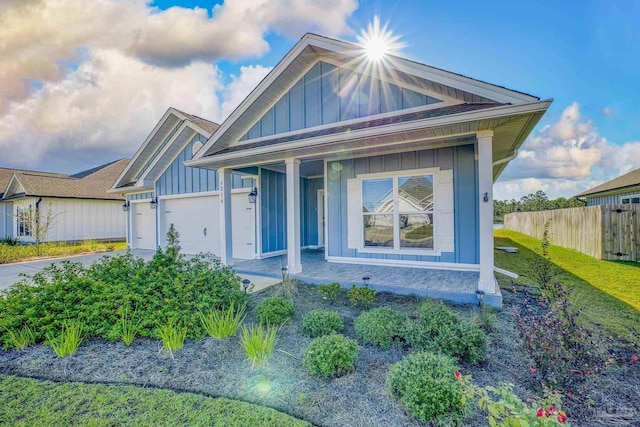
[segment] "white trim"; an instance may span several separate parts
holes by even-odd
[[[325,259],[326,261],[328,256],[329,250],[329,240],[328,236],[329,232],[329,216],[328,201],[328,197],[330,193],[328,190],[328,160],[325,158],[323,161],[324,188],[325,192],[324,213],[325,222],[324,229],[324,251]]]
[[[404,267],[442,270],[465,271],[471,271],[475,272],[479,271],[479,265],[475,264],[453,263],[438,262],[418,261],[396,260],[375,259],[367,258],[343,257],[329,256],[325,259],[329,262],[351,264],[370,265],[396,267]]]
[[[319,179],[324,177],[324,175],[316,175],[312,176],[308,176],[304,177],[304,176],[302,177],[309,180],[312,179]]]
[[[631,203],[631,198],[638,198],[640,197],[640,193],[637,194],[623,195],[620,196],[620,204],[624,204],[623,201],[625,199],[629,199],[629,203],[626,204],[633,204],[635,203]]]
[[[494,266],[494,271],[501,274],[505,275],[514,279],[518,279],[519,277],[519,275],[517,274],[504,269],[500,268]]]
[[[438,103],[415,107],[391,111],[392,112],[381,113],[342,121],[338,121],[321,125],[303,128],[292,131],[284,132],[261,137],[238,141],[237,143],[228,145],[230,147],[251,144],[276,138],[293,136],[309,132],[315,132],[340,126],[347,126],[359,123],[391,117],[399,116],[416,112],[420,112],[440,108],[463,104],[464,102],[456,99],[455,101],[443,101]]]
[[[474,111],[448,115],[444,116],[391,124],[360,129],[347,133],[332,134],[249,149],[223,154],[214,154],[210,156],[197,158],[184,162],[185,166],[197,167],[209,163],[235,159],[271,153],[275,151],[283,151],[308,148],[338,141],[344,142],[350,140],[364,139],[368,137],[405,132],[423,129],[432,129],[472,121],[478,121],[537,112],[546,110],[552,101],[541,101],[534,103],[519,105],[505,105]],[[421,137],[415,141],[427,141],[448,138],[454,138],[460,136],[475,135],[479,132],[474,130],[445,136],[441,135],[430,137]],[[398,143],[382,144],[378,146],[385,146],[397,144],[405,144],[412,141],[402,141]],[[336,149],[329,147],[325,154],[329,154]],[[323,155],[323,153],[314,153],[314,158]],[[252,165],[251,161],[247,165]]]
[[[317,217],[318,241],[316,247],[325,247],[324,237],[326,225],[325,221],[323,221],[324,217],[324,206],[326,203],[325,196],[325,192],[324,188],[322,189],[317,189],[317,195],[316,193],[317,203],[316,211]],[[321,216],[320,204],[322,200],[322,210],[323,214]],[[320,236],[322,236],[322,243],[320,240]],[[322,230],[322,233],[319,231]]]
[[[216,190],[212,191],[202,192],[189,193],[169,195],[158,196],[158,200],[176,199],[187,198],[201,197],[212,196],[219,196],[220,192],[221,191]]]
[[[130,200],[129,202],[130,204],[145,203],[150,203],[150,201],[155,197],[152,197],[148,199],[142,199]]]
[[[261,259],[274,257],[288,254],[286,249],[283,250],[273,251],[259,254],[257,259]]]

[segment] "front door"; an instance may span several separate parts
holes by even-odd
[[[323,248],[325,245],[324,239],[325,233],[325,196],[324,189],[319,189],[317,193],[317,207],[318,229],[318,247]]]

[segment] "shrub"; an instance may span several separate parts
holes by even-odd
[[[200,312],[200,316],[201,322],[208,335],[214,338],[223,339],[233,335],[237,332],[246,316],[245,311],[247,307],[243,305],[236,312],[233,301],[227,309],[217,310],[211,310],[207,316]]]
[[[294,316],[294,307],[291,301],[281,297],[270,297],[261,302],[257,307],[257,313],[260,323],[275,325],[281,325]]]
[[[497,323],[497,315],[495,309],[483,303],[480,308],[480,312],[474,317],[474,323],[480,327],[483,331],[489,332],[493,331],[496,327]]]
[[[460,383],[463,399],[470,400],[478,398],[478,405],[480,409],[488,413],[487,418],[488,425],[504,427],[519,426],[526,426],[537,427],[567,425],[567,416],[561,409],[561,403],[560,394],[545,389],[546,398],[526,402],[519,398],[513,391],[513,385],[502,383],[495,387],[490,386],[482,388],[472,385],[470,375],[464,377],[457,371],[455,375]]]
[[[58,334],[60,324],[67,319],[79,318],[83,320],[83,332],[85,337],[100,337],[113,340],[121,338],[121,316],[123,311],[130,313],[136,311],[136,319],[139,323],[138,336],[155,337],[158,323],[164,324],[171,318],[188,328],[187,338],[198,339],[207,335],[200,322],[199,311],[207,311],[213,308],[227,308],[233,301],[235,308],[244,305],[248,298],[241,289],[239,279],[230,267],[224,266],[210,255],[202,255],[188,259],[181,257],[175,258],[160,249],[151,260],[145,261],[129,253],[112,257],[104,257],[89,267],[68,261],[47,267],[42,271],[24,279],[8,290],[0,292],[0,345],[8,345],[10,340],[5,328],[14,331],[28,323],[33,330],[36,342],[42,342],[48,334]]]
[[[7,236],[1,239],[0,240],[0,244],[10,246],[17,246],[20,244],[20,240],[16,238]]]
[[[385,349],[389,348],[393,345],[397,345],[401,344],[405,331],[407,318],[402,314],[389,308],[384,307],[375,309],[362,313],[355,321],[355,327],[356,335],[365,343],[379,346]]]
[[[388,382],[391,394],[401,402],[408,413],[423,423],[430,422],[436,425],[459,425],[469,412],[469,406],[461,392],[460,386],[454,374],[458,369],[454,359],[446,355],[436,354],[428,352],[413,353],[390,367]]]
[[[344,329],[344,325],[343,320],[337,311],[319,310],[311,310],[305,317],[302,326],[303,334],[312,338],[318,337],[323,335],[327,335],[339,333]]]
[[[339,334],[332,334],[319,337],[313,340],[305,351],[303,362],[305,366],[311,374],[323,377],[340,376],[347,372],[354,370],[358,351],[358,346],[356,342]]]
[[[427,301],[418,308],[418,318],[408,326],[406,336],[408,340],[416,350],[440,353],[459,358],[470,363],[478,363],[483,360],[486,354],[487,346],[486,336],[476,325],[459,317],[446,307],[442,302]]]
[[[162,341],[163,347],[173,359],[173,352],[183,348],[187,332],[187,329],[179,323],[175,323],[174,319],[170,319],[167,324],[158,326],[158,335]]]
[[[32,329],[27,325],[26,325],[16,332],[15,331],[7,330],[8,339],[11,345],[18,350],[23,350],[27,347],[35,343],[35,337]]]
[[[272,356],[275,348],[279,326],[265,325],[260,324],[249,328],[243,327],[242,335],[240,342],[246,354],[252,363],[252,367],[265,365]]]
[[[71,322],[64,321],[62,325],[62,329],[57,337],[52,334],[47,334],[47,339],[48,343],[52,348],[58,357],[65,357],[74,354],[82,341],[83,326],[79,321]]]
[[[533,279],[548,299],[553,299],[554,295],[554,287],[552,285],[556,272],[550,258],[548,250],[550,243],[550,234],[549,229],[551,220],[547,220],[544,225],[544,228],[539,255],[533,259],[530,272]]]
[[[608,363],[608,344],[597,336],[592,330],[579,325],[580,310],[575,310],[572,305],[569,291],[561,284],[555,283],[553,292],[556,296],[552,305],[546,297],[537,297],[525,291],[522,312],[514,314],[517,328],[524,341],[524,347],[533,357],[540,373],[549,384],[561,389],[572,389],[579,385],[587,378],[603,370]]]
[[[376,291],[371,289],[367,287],[356,287],[354,284],[347,292],[347,296],[349,300],[353,306],[357,306],[362,308],[366,308],[370,307],[375,300],[375,295]]]
[[[334,283],[318,285],[317,289],[318,293],[324,298],[329,300],[330,303],[335,303],[343,288],[338,282],[332,282]]]

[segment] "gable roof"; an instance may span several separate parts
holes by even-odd
[[[107,193],[113,182],[130,160],[125,158],[71,175],[56,173],[0,168],[0,181],[3,191],[8,190],[12,183],[19,183],[22,193],[12,194],[8,192],[1,195],[6,200],[24,196],[41,197],[72,198],[112,200],[122,200],[121,196]],[[10,174],[10,178],[5,182],[6,177]]]
[[[221,125],[205,119],[170,107],[162,117],[137,151],[127,166],[117,178],[113,180],[109,193],[122,193],[149,190],[153,190],[153,181],[147,179],[151,172],[168,165],[190,139],[190,135],[198,133],[208,139]]]
[[[640,186],[640,168],[633,171],[597,186],[578,194],[576,197],[592,196],[596,194],[608,192],[622,191],[626,189],[632,189],[633,187]]]
[[[389,56],[383,67],[370,67],[362,60],[363,48],[357,45],[312,34],[306,34],[271,71],[232,113],[223,123],[220,128],[194,157],[191,162],[210,156],[235,145],[240,145],[239,140],[260,118],[271,107],[314,65],[320,61],[328,62],[343,68],[349,68],[359,72],[367,73],[373,77],[445,98],[455,100],[459,103],[485,103],[518,105],[540,101],[539,98],[436,68],[394,56]]]

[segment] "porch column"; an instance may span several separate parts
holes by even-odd
[[[482,131],[477,133],[478,157],[479,223],[479,251],[480,271],[478,289],[488,294],[494,294],[496,291],[496,283],[494,273],[494,255],[493,224],[493,174],[492,145],[493,131]]]
[[[232,221],[231,198],[232,181],[231,174],[231,169],[223,168],[218,170],[220,197],[220,259],[223,265],[233,265]]]
[[[301,224],[300,211],[300,160],[291,158],[286,160],[286,188],[287,220],[287,242],[288,272],[292,274],[296,274],[302,272],[301,257],[300,229]]]

